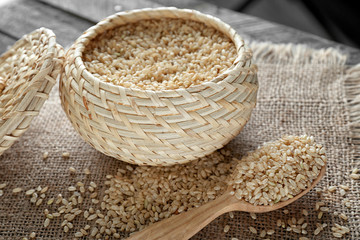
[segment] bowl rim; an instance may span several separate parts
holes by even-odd
[[[69,64],[75,63],[75,68],[78,69],[76,76],[81,76],[94,86],[100,86],[100,85],[106,89],[114,89],[119,91],[128,95],[160,95],[164,94],[167,96],[174,92],[181,94],[185,91],[190,93],[195,92],[199,92],[205,89],[229,80],[228,76],[231,76],[230,80],[239,75],[241,69],[251,66],[252,51],[244,42],[244,41],[240,36],[229,24],[225,23],[218,18],[192,9],[181,9],[174,7],[160,7],[156,8],[148,8],[138,9],[116,13],[107,17],[88,29],[78,38],[67,52],[68,57],[71,53],[73,55],[71,59],[75,60]],[[181,15],[181,19],[187,19],[197,21],[214,28],[221,32],[230,38],[235,45],[237,56],[232,65],[222,73],[218,75],[211,80],[202,82],[199,84],[185,88],[158,90],[149,90],[145,89],[129,88],[101,80],[88,71],[82,59],[84,49],[89,42],[105,31],[122,25],[124,24],[114,24],[113,22],[119,18],[125,16],[142,16],[143,12],[148,17],[147,13],[157,12],[161,14],[170,12],[175,14],[175,18]],[[146,18],[142,17],[132,22],[148,19],[160,19],[161,16],[156,18],[150,17]],[[203,19],[207,21],[200,21]],[[106,27],[110,25],[114,26]],[[191,18],[192,16],[195,20]]]

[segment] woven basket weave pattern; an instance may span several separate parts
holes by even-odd
[[[0,155],[7,149],[11,147],[16,140],[27,130],[33,118],[37,116],[48,95],[53,87],[62,68],[62,62],[63,50],[61,46],[56,43],[56,39],[53,32],[44,28],[40,28],[25,36],[18,41],[5,53],[0,57],[0,65],[5,64],[7,59],[13,56],[15,51],[23,47],[32,53],[29,58],[19,57],[15,62],[11,63],[11,72],[5,88],[0,95]]]
[[[85,32],[66,53],[65,72],[60,82],[60,90],[62,105],[68,117],[83,139],[100,151],[113,157],[132,163],[143,165],[168,165],[187,162],[211,153],[225,145],[239,133],[249,119],[256,102],[257,84],[256,66],[251,63],[252,52],[244,45],[243,40],[228,25],[213,17],[191,10],[181,10],[174,8],[161,8],[157,9],[146,9],[116,14],[102,21]],[[154,19],[164,17],[189,19],[202,22],[219,30],[231,38],[236,45],[238,56],[232,67],[211,81],[185,89],[156,91],[129,89],[100,81],[87,71],[82,61],[82,53],[87,43],[103,32],[120,25],[144,19]]]

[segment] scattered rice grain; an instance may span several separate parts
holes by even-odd
[[[48,227],[50,223],[50,219],[48,218],[46,218],[44,222],[44,226],[45,228]]]
[[[350,174],[350,177],[355,180],[356,180],[360,179],[360,174]]]
[[[87,175],[91,174],[90,170],[87,168],[85,168],[84,171],[85,174]]]
[[[334,231],[333,236],[337,238],[342,238],[343,236],[341,233],[335,232]]]
[[[84,229],[80,229],[80,231],[84,236],[88,235],[87,231]]]
[[[50,198],[47,202],[47,205],[51,205],[54,201],[54,198]]]
[[[317,212],[320,208],[321,207],[325,205],[325,203],[323,202],[317,202],[315,206],[315,210],[317,210]]]
[[[31,238],[35,238],[36,237],[36,233],[35,232],[31,232],[29,236]]]
[[[80,238],[78,237],[83,237],[83,233],[79,232],[76,232],[74,235],[74,236]]]
[[[327,207],[320,207],[320,211],[325,212],[329,212],[329,208]]]
[[[91,236],[93,237],[97,235],[98,231],[98,229],[99,228],[95,227],[93,228],[92,229],[90,235]]]
[[[250,232],[254,233],[252,234],[257,234],[257,231],[254,227],[250,226],[249,227]]]
[[[47,186],[43,188],[42,188],[40,192],[42,194],[46,193],[48,191],[49,187]]]
[[[339,217],[344,220],[347,221],[348,219],[348,215],[347,217],[344,213],[340,213]]]
[[[16,188],[15,188],[11,191],[14,193],[18,193],[22,191],[22,188],[18,187]]]
[[[96,217],[97,219],[97,214],[93,214],[91,215],[86,219],[90,221],[95,219]]]
[[[35,189],[29,189],[31,190],[27,190],[25,193],[25,195],[30,196],[28,195],[32,195],[35,191]]]
[[[304,216],[308,216],[309,214],[307,210],[305,208],[304,210],[303,208],[302,213]]]
[[[319,227],[315,229],[314,234],[315,236],[319,234],[322,230],[322,228],[319,228]]]
[[[346,191],[344,189],[340,189],[340,196],[345,196],[346,195]]]
[[[297,224],[301,225],[302,224],[303,224],[305,220],[302,216],[302,218],[298,219]]]

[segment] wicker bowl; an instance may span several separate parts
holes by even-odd
[[[0,83],[1,87],[0,100],[0,155],[7,149],[11,147],[14,143],[28,128],[32,120],[39,112],[62,70],[63,52],[63,48],[56,43],[55,34],[50,30],[44,28],[40,28],[24,36],[19,40],[6,52],[0,58]]]
[[[256,96],[258,87],[257,78],[257,66],[251,63],[252,53],[241,38],[230,26],[213,17],[193,10],[179,9],[173,8],[144,9],[118,13],[103,20],[83,33],[71,47],[66,54],[64,66],[65,70],[60,81],[60,95],[63,108],[75,129],[79,132],[83,139],[95,148],[105,154],[130,163],[141,165],[169,165],[187,162],[209,154],[225,145],[239,133],[249,119],[256,102]],[[177,18],[197,21],[213,27],[228,36],[235,44],[237,51],[237,57],[232,66],[223,73],[212,80],[184,89],[157,91],[132,89],[119,86],[99,80],[86,69],[82,59],[83,52],[87,44],[100,34],[115,27],[145,19],[158,19],[160,18]]]

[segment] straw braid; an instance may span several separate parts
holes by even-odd
[[[0,58],[0,65],[4,64],[5,60],[13,55],[16,50],[24,46],[29,47],[32,55],[27,62],[22,62],[22,68],[20,64],[14,64],[8,80],[4,82],[4,88],[0,96],[0,155],[7,149],[11,147],[14,143],[28,128],[33,118],[37,116],[43,104],[48,97],[48,95],[54,85],[62,67],[62,61],[63,51],[62,47],[56,44],[55,34],[51,31],[44,28],[40,28],[27,35],[24,36],[18,41],[5,53]],[[26,58],[20,57],[16,60],[20,63]]]
[[[218,19],[192,10],[181,10],[174,8],[160,8],[156,9],[146,9],[120,13],[109,17],[86,31],[66,53],[65,72],[60,82],[60,91],[63,108],[75,128],[85,140],[98,150],[115,158],[141,165],[168,165],[187,162],[206,155],[222,147],[237,135],[249,119],[256,102],[257,84],[256,66],[251,64],[251,51],[245,46],[243,41],[229,25],[225,24]],[[233,66],[222,74],[211,81],[185,89],[157,91],[131,89],[113,85],[99,80],[86,70],[81,58],[85,45],[99,34],[118,25],[145,19],[162,17],[181,18],[203,22],[223,32],[231,38],[236,45],[238,56]]]

